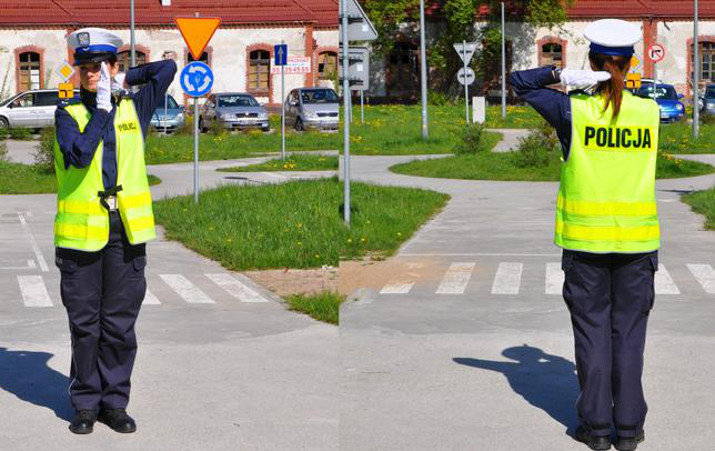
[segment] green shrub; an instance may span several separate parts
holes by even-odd
[[[10,133],[8,128],[2,127],[0,127],[0,141],[7,139]]]
[[[41,129],[40,139],[35,148],[35,151],[33,155],[34,161],[34,165],[46,173],[54,173],[54,151],[55,131],[54,127]]]
[[[715,125],[715,114],[702,114],[702,112],[700,116],[701,118],[701,123],[705,125]]]
[[[227,129],[225,128],[220,120],[217,119],[215,120],[210,121],[209,128],[209,132],[210,134],[215,136],[219,136],[223,135],[227,133]]]
[[[194,130],[193,128],[194,124],[193,119],[193,115],[189,116],[190,115],[185,115],[185,120],[182,126],[176,129],[175,134],[184,135],[193,135]]]
[[[475,154],[479,152],[487,150],[485,135],[484,124],[474,123],[473,124],[469,124],[462,129],[460,139],[453,149],[455,154]]]
[[[9,160],[7,145],[5,142],[0,142],[0,162],[8,162]]]
[[[519,145],[512,155],[514,165],[521,168],[536,167],[546,167],[554,156],[554,152],[558,150],[559,141],[555,131],[547,122],[541,121],[536,129],[532,130],[527,137],[519,139]]]
[[[25,128],[9,128],[9,134],[10,138],[16,140],[28,140],[32,138],[32,130]]]
[[[429,91],[427,98],[428,104],[434,106],[452,106],[456,104],[456,102],[454,98],[447,95],[447,94],[440,92]]]

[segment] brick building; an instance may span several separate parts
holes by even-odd
[[[194,17],[196,12],[205,17],[220,17],[223,21],[200,59],[212,66],[215,76],[214,91],[250,91],[263,105],[280,103],[280,79],[271,73],[274,45],[284,40],[289,47],[289,56],[310,57],[310,73],[286,75],[286,89],[329,84],[336,78],[338,42],[338,0],[261,0],[224,2],[188,0],[136,0],[135,11],[137,63],[141,63],[169,57],[176,59],[179,70],[193,59],[174,23],[174,17]],[[122,69],[129,67],[129,1],[85,0],[2,0],[0,19],[0,99],[27,89],[56,87],[60,80],[54,69],[65,60],[72,62],[72,55],[66,44],[66,37],[77,28],[92,26],[113,29],[125,42],[118,55]],[[183,97],[177,76],[169,91],[179,102]],[[72,81],[78,86],[77,74]]]

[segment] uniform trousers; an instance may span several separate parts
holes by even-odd
[[[647,321],[654,302],[654,274],[658,267],[657,251],[637,254],[600,254],[563,250],[562,267],[565,273],[563,295],[571,316],[574,334],[576,362],[580,391],[576,406],[581,423],[595,435],[609,435],[613,425],[620,437],[631,437],[642,431],[647,409],[641,380],[643,369]]]
[[[107,245],[99,251],[89,252],[56,247],[56,263],[61,273],[61,297],[68,314],[71,337],[72,360],[71,364],[69,392],[73,407],[77,410],[86,410],[126,408],[129,400],[131,375],[137,350],[135,324],[146,290],[145,274],[146,256],[145,244],[131,245],[128,240],[119,213],[115,211],[109,211],[110,231]]]

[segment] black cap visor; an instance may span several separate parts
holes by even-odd
[[[94,63],[98,63],[107,60],[116,55],[116,53],[104,51],[106,52],[86,52],[80,55],[74,54],[74,61],[73,65],[78,66],[83,64]]]

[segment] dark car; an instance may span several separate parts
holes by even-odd
[[[685,120],[685,109],[684,105],[680,100],[684,96],[677,93],[673,85],[667,84],[663,84],[645,83],[634,93],[640,97],[651,98],[657,101],[660,111],[660,118],[661,122],[670,122]]]
[[[707,115],[715,118],[715,84],[710,84],[706,87],[704,95],[700,100],[701,109],[700,110],[702,115]]]

